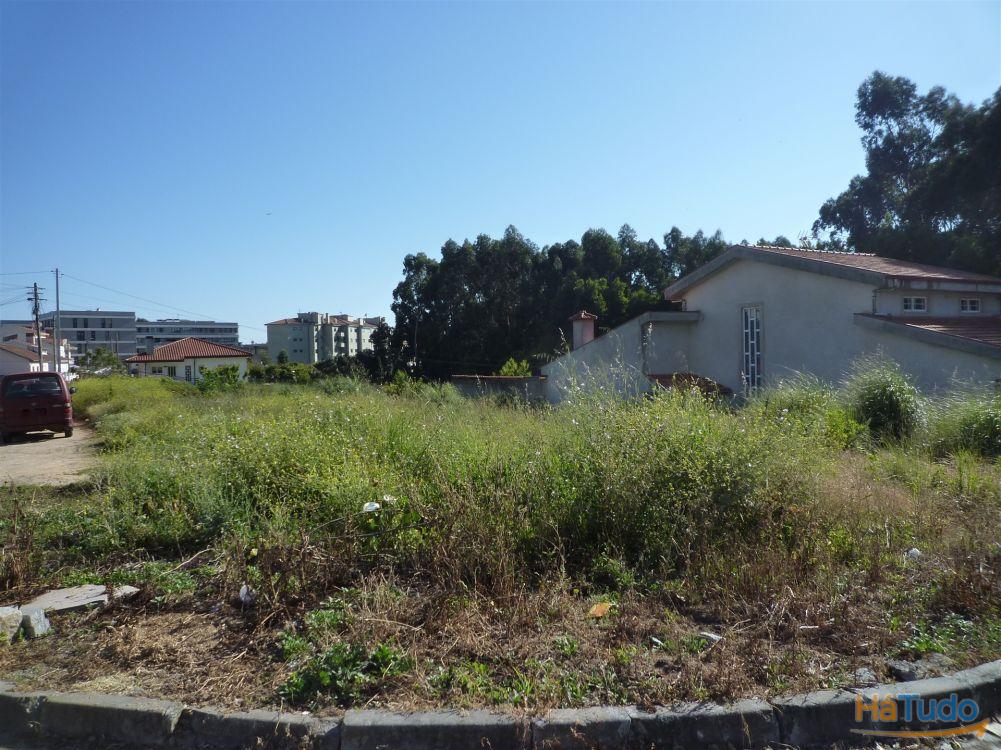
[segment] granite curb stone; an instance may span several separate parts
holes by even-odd
[[[941,698],[953,693],[978,700],[983,718],[1001,710],[1001,659],[944,677],[847,690],[825,690],[779,698],[772,701],[746,700],[727,705],[683,704],[646,711],[633,707],[605,707],[553,710],[533,720],[482,710],[450,710],[404,713],[376,710],[349,710],[342,720],[266,711],[232,713],[186,707],[171,701],[83,693],[13,692],[11,684],[0,681],[0,737],[71,738],[79,741],[102,740],[138,747],[168,747],[177,750],[217,750],[255,747],[282,750],[448,750],[466,748],[489,750],[671,750],[675,748],[759,748],[778,743],[806,748],[831,745],[837,742],[863,745],[872,739],[850,732],[854,728],[882,728],[867,717],[861,722],[855,721],[856,699],[862,697],[914,694],[926,698]]]
[[[748,699],[725,705],[706,703],[681,704],[648,711],[630,709],[631,722],[629,747],[638,750],[646,750],[650,748],[729,747],[759,749],[780,741],[779,727],[774,708],[764,700]]]
[[[24,737],[34,735],[37,730],[40,708],[49,694],[42,692],[32,692],[26,693],[8,692],[10,683],[0,683],[0,730],[0,737]]]
[[[41,704],[40,717],[41,732],[44,736],[81,739],[100,738],[147,747],[164,746],[169,742],[180,717],[183,707],[181,703],[144,698],[86,693],[49,693]]]
[[[532,750],[591,750],[596,747],[605,750],[623,750],[628,747],[631,723],[630,709],[617,707],[596,707],[579,709],[554,709],[532,722]]]
[[[189,748],[209,747],[221,750],[237,750],[265,748],[307,748],[318,750],[338,747],[337,743],[329,744],[339,736],[339,722],[326,722],[311,716],[262,710],[230,713],[211,709],[185,708],[182,713],[175,730],[170,746]]]
[[[402,713],[374,710],[351,710],[346,713],[341,724],[340,750],[449,750],[453,748],[482,748],[486,750],[523,750],[528,746],[527,725],[516,716],[495,713],[483,710]]]
[[[980,707],[982,716],[988,716],[1001,712],[1001,659],[955,673],[953,678],[970,686],[974,696]]]

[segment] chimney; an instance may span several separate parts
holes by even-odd
[[[597,316],[582,310],[572,315],[569,319],[572,324],[572,348],[575,350],[595,339],[595,323]]]

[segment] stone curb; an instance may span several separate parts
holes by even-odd
[[[728,747],[759,749],[774,745],[823,748],[838,742],[865,745],[867,738],[850,732],[851,728],[900,728],[855,719],[856,698],[914,695],[928,699],[955,694],[978,701],[981,718],[989,718],[1001,710],[1001,664],[1001,659],[945,677],[846,690],[825,690],[771,700],[744,700],[728,705],[684,704],[647,710],[631,707],[604,707],[554,710],[533,719],[481,710],[403,713],[375,710],[350,710],[340,719],[320,719],[306,715],[261,711],[230,713],[185,707],[176,702],[87,693],[15,693],[9,683],[0,682],[0,739],[69,740],[100,743],[115,742],[142,748],[164,747],[173,750],[240,750],[259,747],[274,750],[661,750]]]

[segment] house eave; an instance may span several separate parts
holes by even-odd
[[[878,272],[800,257],[772,252],[751,246],[734,245],[715,259],[680,279],[665,290],[664,295],[666,299],[677,299],[681,295],[732,263],[741,260],[754,260],[786,268],[805,271],[865,284],[880,285],[885,283],[887,276]]]
[[[930,330],[911,325],[904,321],[900,321],[868,313],[855,313],[854,318],[855,324],[868,329],[901,336],[925,343],[957,350],[980,356],[984,356],[1001,360],[1001,347],[972,339],[943,332]]]

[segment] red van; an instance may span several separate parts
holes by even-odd
[[[73,434],[71,393],[76,390],[69,388],[59,373],[39,372],[5,375],[0,382],[0,437],[5,442],[12,436],[32,431],[49,430],[63,433],[67,438]]]

